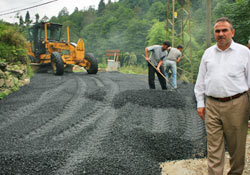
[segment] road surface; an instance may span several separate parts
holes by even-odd
[[[154,175],[161,174],[160,163],[170,160],[176,160],[194,158],[201,158],[206,156],[206,147],[204,123],[196,114],[196,107],[192,84],[178,82],[178,91],[164,91],[160,89],[159,82],[156,81],[157,90],[148,90],[147,76],[123,74],[116,72],[100,72],[92,76],[83,72],[81,73],[69,73],[59,77],[48,73],[37,73],[31,80],[30,84],[23,87],[18,91],[0,100],[0,174],[10,175],[80,175],[84,174],[93,175]]]

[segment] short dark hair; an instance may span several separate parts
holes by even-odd
[[[167,45],[169,48],[171,46],[171,42],[167,41],[165,41],[164,40],[163,45]]]
[[[183,49],[183,46],[179,45],[178,44],[177,49]]]
[[[231,29],[233,29],[233,25],[230,19],[226,17],[220,17],[222,18],[218,18],[215,22],[215,24],[219,22],[228,22],[230,25]]]

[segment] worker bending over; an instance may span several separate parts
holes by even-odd
[[[148,60],[148,78],[149,88],[151,89],[155,89],[155,81],[154,83],[155,77],[155,72],[157,75],[162,89],[165,90],[167,89],[166,82],[165,78],[158,72],[164,73],[164,69],[163,66],[159,67],[157,71],[156,68],[157,67],[158,67],[159,62],[163,60],[166,56],[167,53],[166,52],[167,48],[171,45],[171,43],[167,41],[164,41],[162,45],[156,45],[150,46],[145,48],[145,58],[147,62]],[[153,53],[152,54],[150,58],[149,57],[149,52]]]

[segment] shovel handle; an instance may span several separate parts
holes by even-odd
[[[164,80],[165,79],[169,82],[167,78],[161,73],[163,72],[158,71],[156,67],[152,64],[152,62],[147,60],[147,62],[151,64],[154,69],[159,73],[160,73],[163,78],[164,76]],[[142,56],[145,58],[146,58],[143,54]]]
[[[168,78],[166,78],[166,76],[161,73],[163,72],[158,71],[156,67],[154,66],[152,62],[147,60],[147,62],[151,64],[154,69],[159,73],[160,73],[160,74],[172,87],[172,88],[176,90],[170,82]],[[146,59],[146,58],[143,54],[142,56]]]

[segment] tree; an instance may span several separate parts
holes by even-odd
[[[37,24],[39,21],[39,15],[38,13],[35,15],[36,21]]]
[[[128,51],[132,53],[132,52],[138,56],[137,63],[142,63],[144,62],[144,58],[141,57],[142,52],[143,53],[147,43],[146,42],[147,35],[149,30],[151,26],[148,22],[147,20],[132,19],[128,24],[128,28],[124,31],[124,41],[125,47],[124,45],[124,50]]]
[[[166,18],[166,9],[164,5],[160,2],[155,2],[155,4],[154,2],[148,11],[146,15],[146,16],[149,20],[156,19],[160,21],[164,21]]]
[[[69,13],[67,8],[65,7],[59,12],[58,17],[65,16],[69,16]]]
[[[229,18],[232,22],[235,29],[236,30],[234,38],[235,41],[240,43],[244,45],[246,45],[248,40],[250,39],[249,36],[249,32],[250,20],[249,15],[250,17],[250,0],[239,0],[234,3],[233,2],[229,3],[225,2],[225,0],[224,1],[224,3],[219,5],[215,10],[215,12],[217,17],[225,16]]]
[[[24,21],[22,16],[20,16],[19,21],[19,25],[22,26],[24,25]]]
[[[40,20],[43,22],[47,22],[49,19],[46,15]]]
[[[148,45],[153,45],[157,44],[161,45],[164,40],[165,40],[166,36],[165,23],[163,22],[157,21],[159,20],[154,20],[154,23],[151,29],[150,29],[147,37],[148,41]]]
[[[105,5],[104,0],[100,0],[98,7],[98,16],[104,15],[103,14],[105,9]]]
[[[206,22],[206,26],[207,28],[206,37],[207,35],[206,40],[207,48],[210,47],[211,43],[211,0],[207,0],[206,6],[207,4]]]
[[[32,22],[30,19],[30,15],[28,10],[26,13],[25,19],[25,23],[28,27]]]

